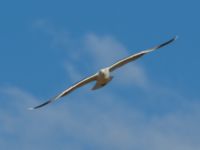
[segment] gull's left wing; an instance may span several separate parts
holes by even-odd
[[[68,94],[74,90],[84,85],[97,79],[97,74],[95,74],[91,76],[82,80],[79,82],[68,88],[64,91],[58,95],[51,99],[43,103],[42,104],[35,107],[29,108],[29,110],[37,109],[42,107],[55,101],[64,96]]]
[[[118,68],[130,62],[135,60],[148,53],[160,48],[165,46],[171,43],[177,39],[177,36],[175,36],[175,37],[166,42],[152,48],[144,50],[138,53],[132,55],[117,62],[109,67],[109,70],[112,71],[113,71]]]

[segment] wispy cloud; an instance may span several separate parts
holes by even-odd
[[[1,110],[0,121],[1,119],[0,138],[0,149],[11,149],[15,148],[26,149],[49,149],[49,150],[57,148],[64,149],[68,148],[77,149],[85,149],[86,146],[89,149],[115,149],[119,150],[124,149],[147,149],[153,150],[166,149],[171,149],[175,148],[179,150],[189,150],[198,149],[200,145],[198,141],[199,137],[199,129],[200,122],[198,118],[200,114],[199,107],[199,103],[193,103],[184,109],[179,108],[176,112],[170,113],[160,116],[155,115],[151,116],[140,111],[132,108],[121,101],[112,93],[107,93],[103,91],[98,92],[91,97],[89,96],[84,96],[80,99],[75,96],[70,99],[67,103],[62,103],[62,105],[54,105],[54,107],[49,106],[48,108],[36,111],[28,111],[24,109],[25,104],[30,105],[38,101],[33,95],[15,87],[10,87],[5,90],[1,90],[1,98],[4,97],[9,103],[5,106],[1,106]]]
[[[98,66],[99,68],[108,66],[123,58],[127,57],[129,55],[127,49],[118,41],[114,38],[110,36],[98,36],[94,34],[87,34],[84,39],[87,51],[86,52],[90,54],[93,58],[93,62],[95,62],[95,66]],[[142,87],[147,86],[148,79],[142,66],[136,63],[132,64],[125,67],[127,69],[121,68],[119,69],[122,71],[117,71],[119,74],[119,84],[127,84],[132,83],[136,85],[137,86]]]
[[[109,65],[122,58],[123,57],[127,56],[127,52],[125,47],[113,37],[107,35],[103,36],[98,36],[94,34],[90,33],[86,35],[85,35],[83,40],[85,44],[86,49],[85,47],[87,53],[90,53],[93,58],[94,63],[95,61],[95,66],[97,64],[104,65],[101,67],[105,67]]]
[[[66,30],[62,29],[59,29],[54,26],[54,24],[49,21],[48,21],[44,19],[38,19],[40,20],[36,20],[33,24],[34,25],[32,25],[34,29],[36,29],[49,36],[50,39],[51,37],[51,42],[50,46],[54,48],[60,48],[62,49],[68,47],[70,45],[71,47],[70,43],[72,43],[71,39],[69,38],[69,34]]]

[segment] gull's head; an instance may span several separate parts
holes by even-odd
[[[110,77],[109,76],[110,73],[109,68],[104,68],[103,70],[102,68],[99,72],[100,77],[101,75],[106,77]]]
[[[108,74],[109,73],[109,69],[107,68],[103,68],[105,69],[102,69],[98,72],[101,74]]]
[[[104,73],[105,75],[105,70],[103,69],[102,68],[99,72],[99,74],[103,75]]]

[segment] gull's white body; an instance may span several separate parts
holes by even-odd
[[[110,72],[109,68],[103,68],[105,69],[102,69],[98,72],[97,76],[96,83],[92,89],[93,90],[99,89],[100,88],[104,86],[110,81],[111,81],[113,77],[111,75],[110,77]]]
[[[176,40],[177,37],[175,37],[164,43],[149,49],[141,51],[142,52],[137,53],[123,59],[118,61],[112,65],[101,70],[95,74],[84,79],[79,82],[68,88],[64,91],[58,95],[44,103],[40,105],[29,109],[36,109],[44,106],[55,101],[64,96],[68,94],[78,88],[90,82],[95,81],[96,81],[96,83],[92,89],[93,90],[99,89],[100,88],[104,86],[109,82],[111,81],[113,77],[109,74],[113,71],[119,68],[128,63],[137,59],[146,54],[162,47],[169,44],[170,43]]]

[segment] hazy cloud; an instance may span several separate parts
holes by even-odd
[[[59,105],[49,106],[43,109],[35,111],[29,111],[24,108],[38,102],[37,98],[25,91],[17,88],[10,87],[5,89],[1,89],[0,96],[4,98],[4,100],[9,101],[5,106],[1,106],[1,113],[0,118],[1,122],[0,129],[0,149],[12,149],[17,148],[22,149],[57,149],[55,148],[63,149],[70,148],[79,150],[87,148],[90,149],[115,149],[119,150],[126,149],[146,149],[155,150],[166,149],[195,150],[200,147],[199,140],[200,131],[198,130],[200,124],[199,117],[200,114],[199,103],[194,103],[190,104],[184,109],[179,109],[175,112],[166,114],[161,116],[156,115],[150,116],[138,110],[134,109],[120,101],[118,96],[113,93],[107,93],[104,91],[100,91],[91,96],[82,96],[81,99],[74,95],[67,101],[60,102]]]

